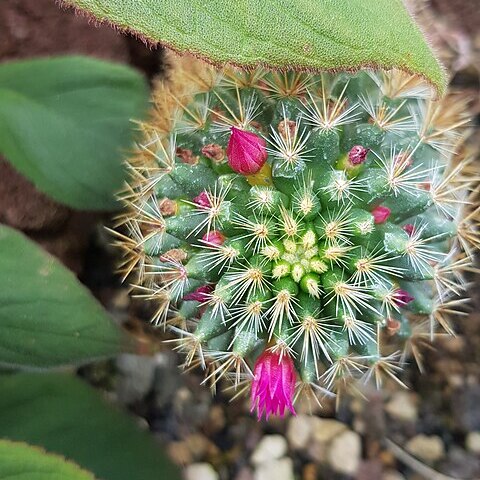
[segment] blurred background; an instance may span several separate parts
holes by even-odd
[[[189,480],[214,480],[369,479],[399,480],[406,479],[480,479],[480,295],[477,285],[472,286],[473,312],[456,322],[457,337],[440,337],[433,345],[420,345],[425,370],[422,375],[413,361],[408,364],[401,379],[411,388],[403,391],[395,384],[386,386],[384,392],[368,391],[365,400],[345,399],[336,412],[334,402],[326,399],[322,409],[315,409],[311,418],[308,405],[300,405],[298,417],[259,423],[248,413],[248,400],[229,401],[229,394],[219,391],[214,398],[208,389],[200,384],[203,379],[201,372],[181,373],[175,353],[161,343],[161,333],[148,326],[148,313],[141,304],[129,298],[127,289],[114,273],[118,254],[109,244],[110,240],[103,226],[112,222],[107,214],[73,210],[57,203],[35,189],[31,183],[0,157],[0,222],[21,230],[72,269],[114,317],[144,342],[147,356],[127,355],[79,369],[78,374],[116,403],[129,410],[141,426],[149,430],[174,463],[186,468],[183,475]],[[0,0],[0,61],[63,54],[81,54],[128,64],[143,74],[151,86],[155,78],[169,74],[162,48],[149,48],[136,39],[63,9],[53,0]],[[409,1],[408,5],[451,74],[453,87],[468,97],[472,115],[477,124],[480,111],[480,0],[432,0],[428,2]],[[470,139],[480,147],[478,131]]]

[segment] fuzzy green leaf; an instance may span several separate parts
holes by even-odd
[[[27,368],[44,368],[74,364],[79,364],[114,355],[120,352],[128,343],[126,336],[120,328],[114,324],[101,306],[80,283],[73,274],[64,267],[53,257],[43,251],[23,235],[5,226],[0,227],[0,366]]]
[[[400,0],[307,0],[204,0],[64,0],[65,4],[83,9],[100,20],[110,22],[123,29],[134,32],[153,42],[159,42],[181,52],[189,52],[215,63],[229,62],[245,67],[261,64],[276,68],[289,68],[323,70],[356,69],[364,67],[398,68],[423,76],[443,94],[447,77]]]
[[[40,445],[49,451],[62,455],[92,472],[101,480],[157,480],[161,479],[178,480],[180,476],[175,467],[167,461],[161,450],[161,446],[155,443],[148,433],[140,430],[131,417],[107,403],[91,388],[78,379],[68,375],[58,374],[21,374],[0,376],[0,437]]]
[[[84,57],[59,57],[6,63],[0,66],[0,152],[22,173],[26,176],[42,191],[58,201],[74,208],[90,210],[106,210],[116,208],[115,194],[121,186],[125,175],[122,158],[132,141],[133,126],[130,120],[141,118],[147,104],[148,90],[141,75],[127,67]]]
[[[76,465],[59,456],[48,453],[37,447],[34,447],[23,443],[0,440],[0,480],[6,479],[27,480],[95,480],[93,475],[81,469]]]

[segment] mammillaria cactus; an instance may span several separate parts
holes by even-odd
[[[219,71],[188,60],[176,60],[172,82],[158,86],[155,98],[157,109],[145,131],[144,143],[130,164],[131,180],[122,197],[128,206],[117,241],[125,249],[124,273],[134,276],[135,292],[155,304],[154,323],[176,333],[176,347],[186,354],[186,366],[201,364],[212,387],[224,376],[241,391],[251,389],[252,410],[256,408],[259,416],[294,411],[293,401],[302,393],[318,398],[329,392],[339,393],[361,381],[375,380],[379,387],[384,377],[396,377],[405,353],[418,354],[418,340],[435,335],[439,327],[450,332],[449,316],[461,310],[465,287],[464,272],[471,269],[471,253],[478,244],[475,215],[469,205],[476,186],[469,170],[469,161],[461,147],[464,137],[461,127],[467,122],[463,103],[451,95],[438,102],[428,98],[429,90],[419,80],[398,71],[320,74],[225,70]]]

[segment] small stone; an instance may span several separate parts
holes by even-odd
[[[206,463],[196,463],[192,464],[185,468],[184,472],[184,476],[185,480],[218,480],[219,478],[217,473],[210,464]]]
[[[364,419],[356,417],[354,419],[352,424],[353,430],[362,435],[366,433],[365,432],[367,428],[367,426]]]
[[[347,426],[341,422],[333,419],[326,419],[317,417],[313,417],[311,420],[313,431],[313,440],[319,443],[327,443],[342,432],[346,430]]]
[[[418,412],[414,397],[411,393],[403,391],[397,391],[392,397],[385,407],[386,412],[393,418],[401,421],[408,422],[413,422],[417,420]]]
[[[312,429],[312,418],[306,415],[301,414],[290,418],[286,434],[287,439],[292,449],[298,450],[306,448],[311,435]]]
[[[454,420],[460,428],[462,428],[466,431],[480,431],[480,410],[478,406],[480,403],[480,384],[473,383],[475,384],[465,384],[462,388],[455,390],[455,393],[451,397],[451,406]]]
[[[345,431],[338,436],[333,440],[328,452],[328,461],[333,470],[339,473],[349,475],[353,475],[356,473],[360,463],[361,457],[361,440],[359,435],[352,431]]]
[[[318,476],[318,468],[316,464],[314,463],[308,463],[308,464],[304,466],[302,473],[302,480],[317,480]]]
[[[328,445],[316,442],[310,442],[307,448],[307,454],[310,459],[317,463],[322,464],[326,463],[327,459],[327,455]]]
[[[460,373],[458,374],[452,374],[447,377],[447,379],[449,386],[455,389],[461,388],[464,383],[464,376]]]
[[[184,441],[186,445],[189,450],[191,455],[194,460],[198,460],[203,459],[209,449],[210,443],[207,437],[199,433],[193,433],[195,434],[188,435]]]
[[[213,405],[209,412],[207,425],[206,423],[205,427],[207,432],[211,433],[215,433],[222,430],[224,427],[226,422],[224,408],[220,405]]]
[[[275,435],[265,435],[257,445],[252,455],[251,460],[253,464],[258,465],[281,458],[287,451],[287,441],[283,436],[274,434]]]
[[[163,410],[168,404],[173,403],[174,397],[182,381],[179,370],[176,368],[176,358],[172,351],[166,351],[156,355],[157,363],[153,387],[153,402],[156,409]]]
[[[167,453],[169,457],[175,464],[184,466],[192,462],[192,457],[189,449],[185,442],[181,441],[176,441],[168,444],[167,449]]]
[[[238,472],[234,478],[234,480],[254,480],[253,473],[249,467],[242,467],[239,472]]]
[[[388,470],[383,473],[382,480],[405,480],[405,477],[400,473],[396,471],[392,470]]]
[[[130,404],[140,400],[149,392],[153,384],[157,361],[155,357],[148,357],[129,354],[122,354],[117,359],[117,367],[120,373],[117,384],[117,393],[120,402],[124,404]]]
[[[311,440],[308,446],[308,454],[311,459],[319,463],[325,463],[327,460],[328,445],[335,437],[347,429],[346,425],[334,419],[327,419],[316,417],[311,417],[312,431]]]
[[[370,460],[361,461],[358,468],[357,468],[355,476],[355,480],[365,480],[378,479],[382,478],[383,469],[383,465],[381,463],[378,459],[368,459]]]
[[[283,459],[274,460],[263,463],[256,468],[254,475],[254,480],[294,480],[293,463],[290,458],[281,458]]]
[[[443,442],[439,436],[429,436],[421,434],[414,437],[407,442],[405,446],[406,450],[419,459],[429,463],[433,463],[441,459],[445,454]]]
[[[466,441],[466,446],[469,451],[475,454],[480,455],[480,432],[478,431],[474,431],[476,432],[471,432],[467,434]]]

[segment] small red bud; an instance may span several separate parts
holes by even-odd
[[[400,289],[399,289],[395,291],[393,295],[395,303],[399,306],[402,307],[406,305],[414,300],[414,297],[410,295],[407,291]]]
[[[377,224],[381,224],[386,222],[389,217],[391,213],[391,211],[388,207],[380,206],[376,206],[371,212],[374,218],[374,223]]]
[[[193,301],[204,302],[208,300],[209,299],[209,295],[214,289],[215,288],[211,285],[205,285],[198,287],[195,291],[185,295],[183,299],[187,301]]]
[[[225,151],[224,150],[220,145],[211,143],[213,144],[209,144],[202,147],[201,151],[204,156],[216,162],[220,162],[224,159],[225,155]]]
[[[192,150],[183,148],[181,147],[177,147],[176,151],[176,155],[181,159],[183,163],[194,165],[194,164],[198,163],[198,157],[193,154]]]
[[[369,151],[369,149],[362,147],[364,146],[357,145],[352,147],[348,154],[348,158],[351,164],[354,165],[359,165],[363,163],[364,162]]]
[[[212,207],[211,206],[210,198],[207,192],[203,190],[200,194],[193,199],[193,202],[201,207],[208,208]]]
[[[414,234],[415,230],[415,226],[412,224],[407,224],[402,227],[403,229],[408,235],[410,237]]]
[[[173,200],[167,199],[169,198],[163,198],[159,203],[159,205],[160,213],[165,217],[171,216],[176,214],[177,210],[177,203]]]
[[[386,323],[387,331],[388,335],[391,336],[395,335],[400,329],[401,327],[401,323],[397,320],[392,318],[388,318]]]
[[[262,167],[266,161],[268,154],[266,150],[266,143],[264,139],[251,132],[232,127],[231,134],[226,150],[230,167],[236,172],[245,175],[249,175],[257,173]]]
[[[219,246],[223,244],[225,240],[225,236],[221,233],[218,231],[211,231],[202,236],[202,240],[207,243],[213,245]]]

